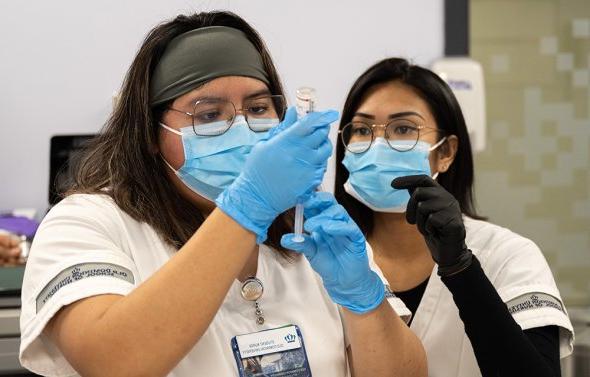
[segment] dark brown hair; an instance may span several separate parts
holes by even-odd
[[[72,188],[68,193],[97,193],[109,195],[119,207],[134,219],[151,225],[167,243],[179,248],[191,237],[204,221],[204,217],[194,205],[182,197],[168,177],[165,166],[160,156],[153,151],[158,142],[158,123],[168,104],[163,104],[151,109],[149,105],[149,91],[152,74],[169,42],[177,36],[191,30],[211,26],[226,26],[241,30],[261,54],[264,66],[270,80],[269,89],[272,94],[283,94],[282,86],[270,55],[260,36],[246,21],[231,12],[217,11],[178,16],[172,20],[161,24],[150,31],[141,46],[126,75],[116,107],[100,133],[91,143],[79,162]],[[292,214],[286,213],[277,218],[269,229],[267,243],[285,256],[293,255],[280,247],[280,237],[292,230]]]
[[[411,65],[407,60],[399,58],[389,58],[381,61],[366,70],[354,83],[347,97],[342,113],[340,124],[340,129],[350,122],[367,92],[376,85],[388,82],[397,81],[414,88],[428,105],[436,121],[438,127],[446,135],[455,135],[458,140],[458,150],[454,160],[447,171],[438,176],[437,181],[458,200],[463,214],[478,219],[485,219],[476,213],[473,194],[474,167],[470,142],[466,125],[460,106],[449,86],[433,72],[429,70],[416,65]],[[346,209],[365,234],[369,235],[373,229],[373,211],[348,194],[343,187],[349,176],[347,169],[342,164],[345,152],[345,148],[340,138],[337,143],[336,152],[335,197]]]

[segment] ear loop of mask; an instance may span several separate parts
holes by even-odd
[[[172,167],[164,157],[161,153],[160,156],[162,160],[166,165],[169,168],[177,175],[178,175],[178,171]]]
[[[438,148],[441,145],[447,140],[447,137],[445,136],[434,145],[430,148],[429,147],[429,152],[431,152]],[[436,173],[432,175],[432,179],[435,180],[436,180],[439,175],[440,172],[438,170]]]
[[[182,136],[182,132],[179,131],[168,126],[163,123],[160,122],[159,125],[163,128],[177,135]],[[171,166],[161,153],[160,152],[160,156],[164,163],[177,175],[178,175],[178,171]]]
[[[160,122],[159,125],[165,129],[177,135],[182,136],[182,132],[179,131],[170,127],[165,124]]]

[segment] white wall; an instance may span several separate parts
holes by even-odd
[[[54,134],[97,133],[111,109],[111,94],[118,89],[127,68],[147,31],[159,22],[179,13],[215,9],[228,9],[241,15],[259,31],[267,43],[291,98],[296,88],[303,85],[313,86],[318,90],[319,107],[340,109],[352,82],[370,65],[380,59],[396,55],[408,57],[418,64],[427,65],[443,54],[443,0],[427,0],[301,1],[243,0],[226,1],[140,0],[124,1],[116,0],[82,1],[76,0],[5,0],[0,3],[0,209],[31,207],[43,212],[47,206],[47,193],[49,169],[49,139]],[[330,171],[326,179],[331,182],[333,175]]]

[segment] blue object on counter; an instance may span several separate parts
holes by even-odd
[[[30,219],[26,217],[10,215],[0,215],[0,230],[4,230],[18,235],[24,235],[29,239],[33,237],[37,230],[39,226],[39,222],[35,220]]]

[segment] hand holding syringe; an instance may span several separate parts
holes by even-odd
[[[300,87],[296,93],[296,107],[298,118],[301,118],[314,110],[316,99],[316,94],[314,89],[309,87]],[[304,212],[303,203],[298,203],[295,208],[295,213],[294,236],[292,240],[296,242],[304,242],[303,232]]]

